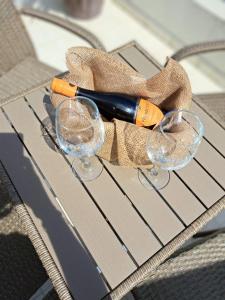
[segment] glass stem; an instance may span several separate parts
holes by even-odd
[[[81,161],[84,169],[89,169],[91,165],[90,159],[87,157],[84,157],[80,158]]]
[[[157,176],[158,174],[158,167],[154,165],[153,166],[149,171],[152,176]]]

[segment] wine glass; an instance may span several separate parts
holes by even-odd
[[[65,153],[74,157],[72,168],[75,173],[84,181],[90,181],[98,177],[102,171],[102,165],[94,155],[101,147],[104,141],[104,126],[96,104],[91,100],[85,97],[78,96],[64,101],[56,108],[56,133],[59,146]]]
[[[184,167],[189,163],[196,153],[203,136],[204,131],[204,127],[199,117],[194,113],[184,110],[175,110],[167,113],[159,124],[149,133],[147,141],[147,153],[149,158],[153,164],[153,167],[149,170],[139,170],[138,176],[142,184],[149,189],[161,189],[168,184],[170,176],[169,171],[173,170],[177,170]]]

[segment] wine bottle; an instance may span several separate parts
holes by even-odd
[[[51,87],[52,91],[69,97],[81,96],[89,98],[94,102],[95,102],[100,112],[106,119],[111,120],[115,118],[128,122],[133,123],[139,126],[149,127],[153,125],[158,124],[162,119],[164,115],[160,109],[156,105],[152,104],[149,100],[134,96],[116,93],[102,92],[98,92],[90,90],[85,89],[69,83],[61,79],[55,78],[52,80]]]

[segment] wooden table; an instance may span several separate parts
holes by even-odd
[[[69,160],[60,152],[56,152],[52,141],[52,149],[43,139],[43,120],[48,116],[44,104],[49,102],[48,92],[44,86],[34,90],[23,97],[3,106],[0,112],[0,159],[50,253],[66,282],[73,297],[80,300],[98,300],[111,293],[111,297],[115,299],[127,291],[150,270],[169,256],[172,252],[222,208],[224,202],[225,166],[224,156],[225,150],[225,131],[194,102],[192,108],[201,118],[204,123],[206,132],[198,153],[189,165],[183,169],[172,173],[169,186],[159,191],[145,189],[140,183],[135,169],[116,167],[105,161],[100,162],[104,168],[100,177],[91,182],[81,182],[72,173]],[[115,55],[148,77],[158,73],[160,67],[139,46],[133,44],[116,51]]]

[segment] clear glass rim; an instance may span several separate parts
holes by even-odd
[[[76,99],[74,100],[84,99],[86,100],[95,108],[96,116],[95,120],[98,121],[99,121],[103,134],[105,134],[105,127],[104,127],[102,118],[98,108],[95,102],[89,98],[84,96],[75,96],[73,97],[68,98],[71,99]]]
[[[69,102],[76,101],[78,100],[79,102],[79,98],[81,98],[87,100],[89,104],[91,104],[94,108],[96,113],[96,117],[95,120],[99,120],[100,118],[100,114],[97,105],[90,99],[86,97],[77,96],[75,97],[69,97],[60,103],[56,108],[56,117],[58,120],[60,108],[66,103]],[[80,115],[81,115],[88,120],[87,116],[85,116],[85,114],[79,113],[75,111],[74,114],[79,116]],[[93,126],[91,124],[90,126],[79,130],[76,131],[83,131],[87,130]],[[69,128],[61,124],[60,127],[69,130],[71,130],[71,128]]]
[[[89,98],[84,96],[72,96],[74,97],[69,97],[68,100],[74,101],[74,100],[76,101],[82,99],[86,100],[91,105],[94,107],[96,114],[96,119],[99,119],[100,117],[99,109],[98,108],[95,102]]]
[[[163,126],[163,122],[169,117],[175,113],[183,112],[190,115],[196,119],[198,123],[199,127],[198,132],[199,130],[198,135],[195,139],[193,144],[198,143],[201,139],[204,134],[204,127],[202,122],[198,115],[188,110],[183,110],[184,109],[180,110],[173,110],[166,113],[163,118],[160,122],[159,127],[160,127],[160,131],[164,136],[164,137],[168,138],[168,136],[166,132],[164,131]]]
[[[97,106],[94,101],[93,102],[90,98],[81,96],[76,96],[72,97],[68,97],[68,99],[63,100],[56,108],[56,110],[60,110],[58,109],[65,103],[69,101],[73,101],[78,100],[79,102],[79,99],[85,99],[88,103],[89,101],[89,104],[93,106],[95,110],[96,114],[96,119],[99,119],[100,118],[100,114]]]

